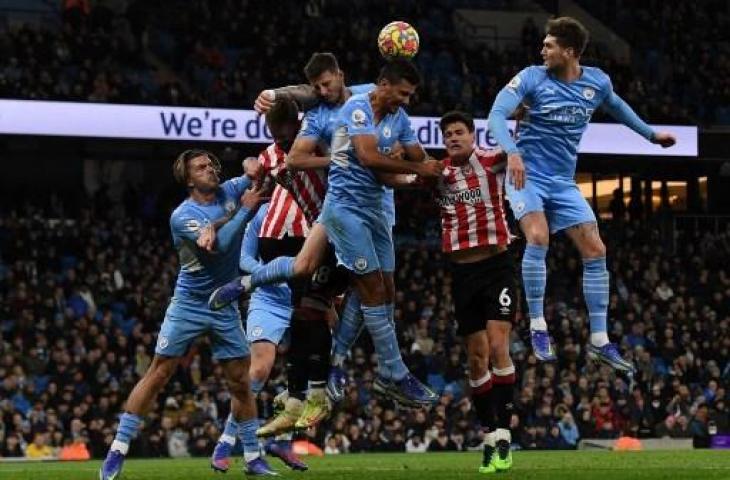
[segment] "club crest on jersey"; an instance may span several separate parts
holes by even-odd
[[[189,219],[191,220],[187,220],[184,224],[185,229],[189,231],[194,233],[199,231],[201,227],[201,225],[199,221],[194,219]]]
[[[361,127],[365,125],[366,117],[366,115],[364,111],[360,109],[357,109],[353,111],[351,116],[353,123],[357,126]]]
[[[169,344],[169,342],[168,338],[164,336],[159,336],[157,344],[158,344],[158,348],[161,350],[165,349]]]
[[[253,328],[251,332],[251,336],[252,338],[256,338],[260,337],[263,333],[263,329],[261,326],[257,326]]]
[[[354,265],[353,265],[355,270],[358,271],[362,272],[363,271],[367,268],[368,264],[367,260],[363,257],[360,257],[355,260]]]
[[[588,100],[592,100],[593,99],[595,95],[595,91],[592,87],[587,87],[583,89],[583,94],[584,98]]]
[[[386,126],[383,129],[383,136],[386,138],[390,138],[391,136],[391,131],[390,127]]]

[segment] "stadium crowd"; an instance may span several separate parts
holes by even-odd
[[[345,2],[284,0],[276,5],[288,15],[272,15],[268,3],[243,1],[149,2],[136,0],[112,2],[72,2],[52,21],[31,25],[7,21],[0,31],[0,53],[7,61],[0,68],[0,97],[14,98],[249,108],[262,88],[302,82],[301,68],[312,51],[334,51],[352,83],[372,81],[381,61],[374,41],[379,28],[397,17],[413,22],[420,34],[421,48],[416,60],[425,78],[411,113],[437,115],[454,108],[485,117],[499,89],[526,64],[540,63],[541,26],[526,20],[517,45],[491,48],[478,42],[470,47],[461,41],[452,19],[454,8],[508,8],[510,2],[379,0]],[[634,46],[630,63],[619,63],[598,44],[590,45],[585,62],[603,67],[611,74],[615,88],[650,123],[730,124],[730,78],[727,43],[721,38],[730,21],[727,2],[703,2],[698,6],[675,0],[622,8],[620,0],[600,4],[595,13]]]
[[[0,456],[54,456],[64,447],[85,444],[93,458],[103,458],[111,442],[123,399],[151,362],[157,332],[179,268],[163,218],[150,217],[130,202],[112,202],[102,194],[79,210],[57,199],[14,207],[3,204],[0,226]],[[730,367],[730,228],[718,233],[676,232],[676,253],[666,248],[650,222],[616,220],[602,227],[608,245],[611,274],[610,333],[639,367],[635,386],[608,369],[585,363],[583,348],[587,341],[588,325],[581,295],[580,262],[566,241],[554,240],[549,257],[547,318],[558,347],[559,363],[538,365],[526,341],[527,319],[520,319],[510,344],[518,378],[512,427],[514,448],[574,449],[580,438],[651,437],[693,438],[697,446],[708,446],[710,431],[728,432],[728,385]],[[437,406],[428,411],[402,412],[370,394],[375,364],[368,335],[362,337],[350,358],[348,395],[329,421],[305,434],[328,453],[375,451],[433,451],[466,449],[479,443],[465,379],[465,352],[454,328],[448,273],[442,255],[428,245],[432,234],[422,234],[429,209],[409,209],[401,201],[397,281],[397,321],[405,360],[413,372],[443,393]],[[172,456],[210,455],[226,416],[229,403],[220,366],[210,360],[206,339],[194,347],[146,420],[141,434],[132,445],[131,455]],[[259,416],[270,417],[273,397],[282,386],[283,365],[279,362],[259,402]]]

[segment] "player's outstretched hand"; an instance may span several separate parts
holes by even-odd
[[[523,161],[519,153],[513,153],[508,155],[507,160],[507,174],[509,182],[514,186],[517,191],[523,188],[525,183],[525,169]]]
[[[676,138],[673,134],[666,132],[659,132],[654,135],[651,141],[652,143],[661,145],[664,149],[672,146],[676,144]]]
[[[244,192],[240,199],[241,206],[250,210],[256,209],[260,204],[269,200],[270,198],[268,195],[268,189],[263,187],[262,185],[256,185],[249,189]]]
[[[197,246],[203,250],[210,252],[212,252],[214,248],[216,239],[216,232],[215,228],[213,224],[209,224],[202,228],[197,240]]]
[[[261,114],[265,114],[271,109],[274,104],[275,100],[275,94],[273,90],[262,90],[255,101],[254,108],[257,113]]]
[[[429,159],[417,164],[417,169],[416,173],[421,177],[426,178],[437,178],[442,176],[444,168],[443,162],[433,159]]]
[[[263,172],[263,166],[256,157],[246,157],[242,163],[242,167],[245,175],[254,180],[258,180],[261,176]]]

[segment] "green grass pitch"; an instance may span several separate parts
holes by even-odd
[[[322,458],[306,458],[310,466],[309,472],[291,472],[275,459],[271,459],[271,463],[284,479],[313,479],[384,480],[481,479],[493,477],[502,480],[512,479],[529,480],[555,479],[560,480],[582,479],[603,480],[653,479],[681,480],[692,479],[730,479],[730,451],[587,452],[583,451],[564,452],[514,452],[514,468],[508,473],[485,475],[477,473],[481,455],[475,453],[369,454],[330,456]],[[226,475],[216,474],[209,468],[207,458],[174,460],[127,460],[121,480],[200,480],[205,479],[230,480],[244,477],[238,460]],[[0,480],[34,480],[57,479],[69,480],[96,479],[100,461],[87,462],[0,463]]]

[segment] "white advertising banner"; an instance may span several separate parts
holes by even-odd
[[[273,140],[262,118],[252,110],[217,109],[209,108],[105,104],[91,103],[35,101],[0,99],[0,134],[170,140],[269,143]],[[678,137],[677,145],[667,149],[651,144],[621,124],[589,124],[580,145],[580,153],[616,155],[653,155],[694,157],[698,155],[698,127],[663,125],[655,128],[672,132]],[[411,117],[413,127],[420,141],[426,148],[443,148],[441,134],[437,117]],[[483,147],[495,147],[496,143],[488,131],[486,119],[476,119],[477,143]]]

